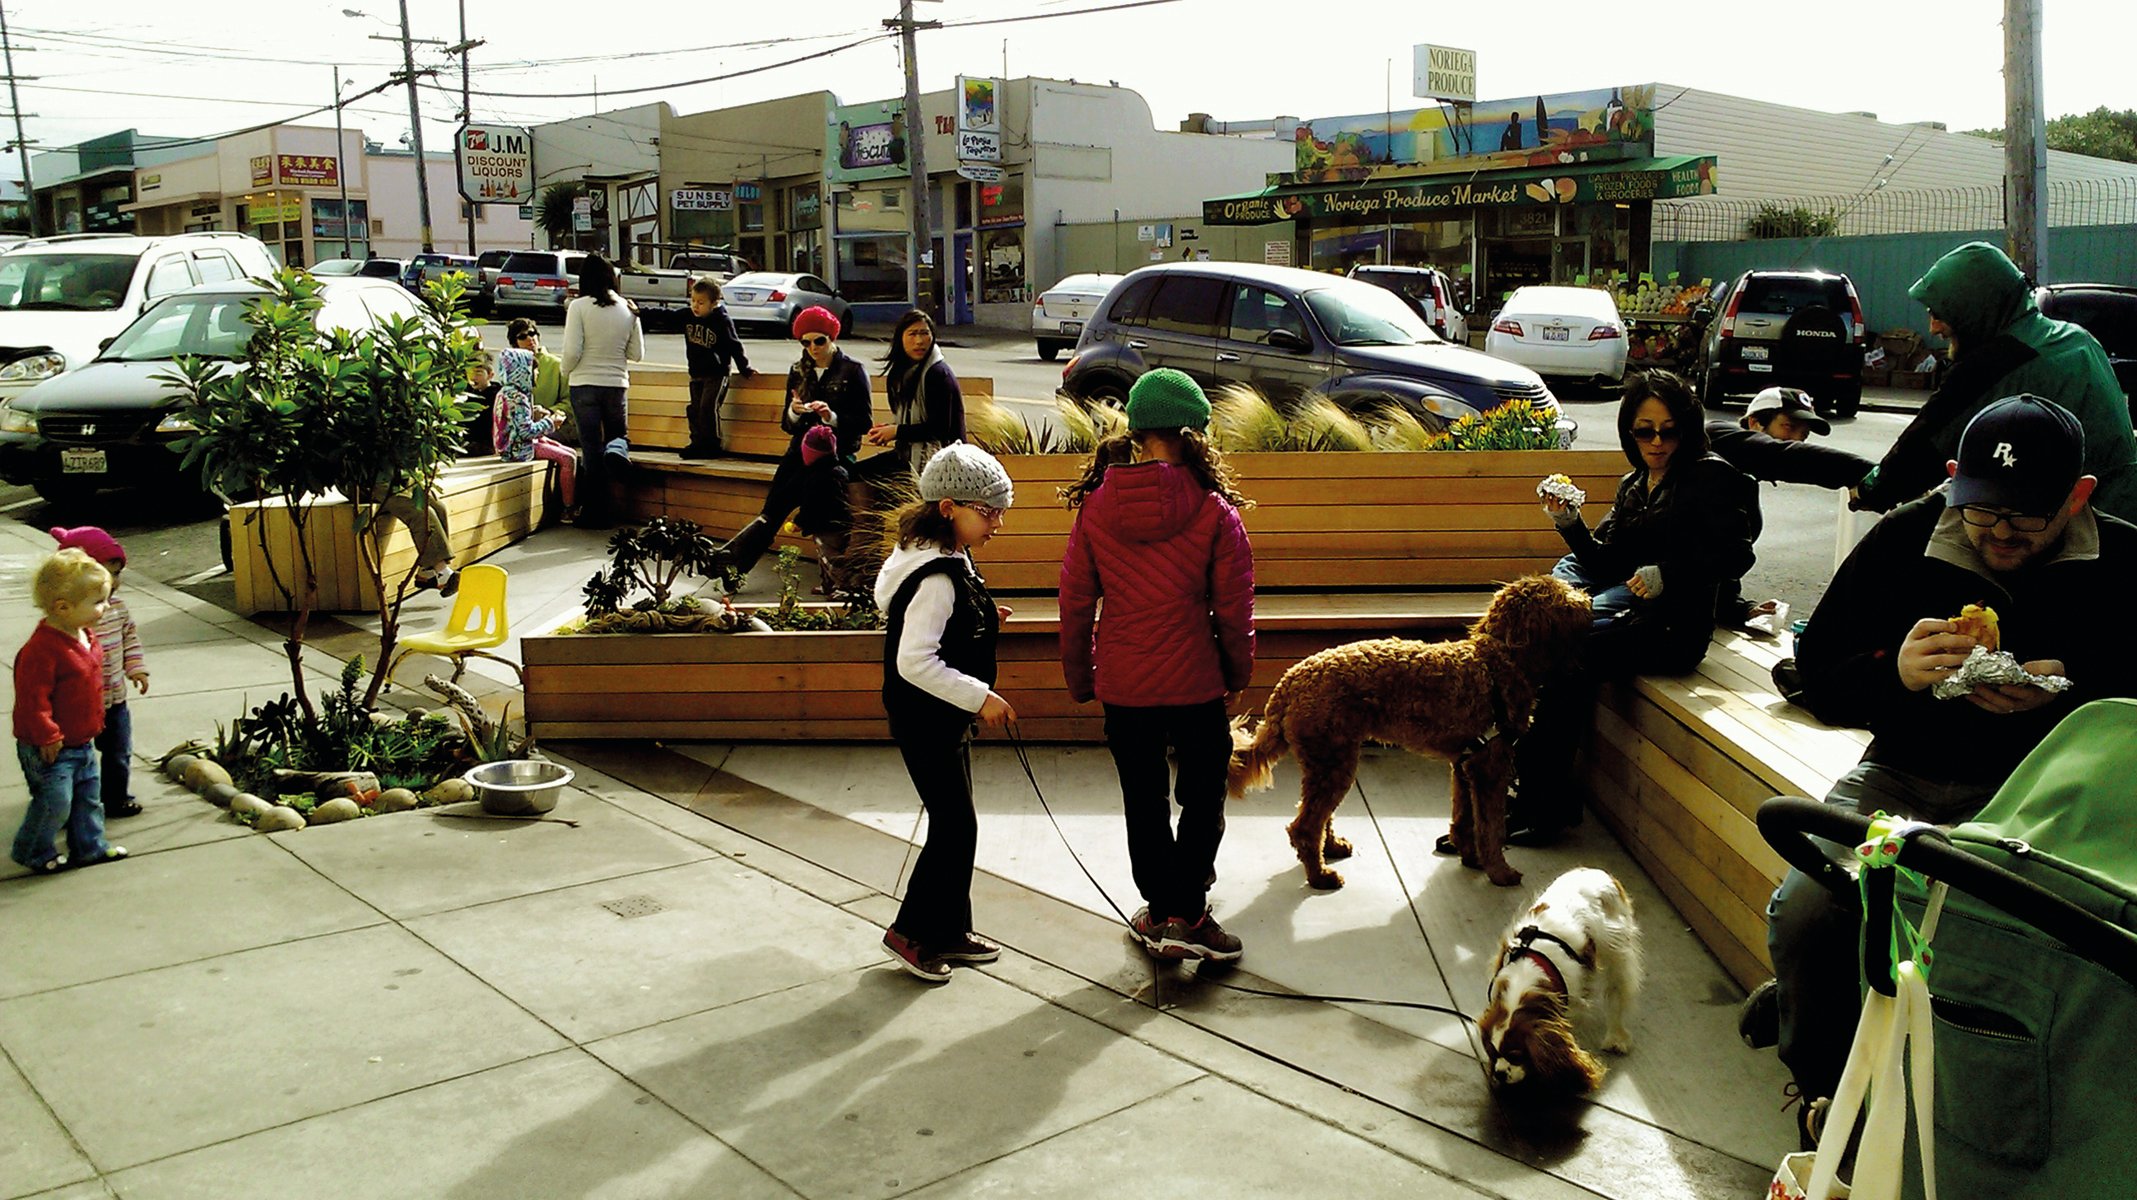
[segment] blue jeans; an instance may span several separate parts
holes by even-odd
[[[104,729],[93,742],[100,756],[102,804],[107,808],[130,801],[130,759],[132,744],[132,732],[129,706],[124,700],[106,709]]]
[[[1769,949],[1775,970],[1779,1032],[1778,1053],[1806,1097],[1832,1097],[1852,1044],[1862,1003],[1859,945],[1860,911],[1813,878],[1791,869],[1768,903]],[[1909,818],[1951,825],[1970,818],[1989,802],[2000,784],[1994,782],[1942,783],[1877,763],[1863,762],[1836,780],[1825,801],[1867,815],[1882,811]],[[1819,843],[1836,862],[1852,864],[1848,850],[1830,843]]]
[[[10,855],[18,865],[35,869],[58,856],[57,838],[64,827],[74,862],[80,863],[99,857],[109,848],[105,840],[98,754],[93,743],[63,748],[54,762],[46,765],[37,746],[18,741],[18,756],[29,784],[30,802]]]
[[[1551,572],[1555,576],[1588,593],[1591,599],[1593,628],[1601,628],[1633,609],[1638,600],[1624,581],[1600,580],[1581,566],[1574,555],[1568,554],[1560,559]]]

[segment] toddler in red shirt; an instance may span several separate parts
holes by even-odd
[[[105,841],[99,758],[95,742],[105,723],[103,650],[91,631],[103,615],[111,584],[109,571],[80,549],[62,549],[45,561],[35,575],[32,595],[45,616],[14,659],[15,699],[13,720],[19,758],[29,785],[30,804],[10,850],[13,861],[35,873],[55,872],[69,864],[57,847],[57,837],[64,827],[76,867],[124,858],[126,851]]]

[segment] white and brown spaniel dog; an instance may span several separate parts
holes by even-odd
[[[1641,964],[1637,927],[1629,898],[1615,877],[1597,868],[1577,868],[1558,877],[1510,923],[1493,966],[1486,1010],[1478,1020],[1494,1084],[1533,1084],[1576,1093],[1592,1091],[1602,1080],[1605,1067],[1577,1043],[1574,1024],[1577,1019],[1601,1032],[1600,1049],[1622,1055],[1631,1047],[1624,1021],[1640,982]]]

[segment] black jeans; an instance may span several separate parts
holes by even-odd
[[[726,371],[708,376],[692,376],[689,381],[689,400],[686,412],[686,419],[691,448],[708,451],[717,450],[719,446],[719,405],[725,389]]]
[[[929,821],[926,841],[913,866],[894,928],[930,953],[958,942],[972,930],[970,891],[976,851],[977,822],[972,792],[970,758],[971,726],[937,721],[893,721],[892,732]]]
[[[797,455],[790,452],[777,465],[760,515],[742,527],[721,549],[723,563],[746,575],[751,571],[776,538],[784,522],[802,505],[806,491],[806,469]]]
[[[1197,705],[1153,707],[1105,705],[1105,734],[1120,779],[1133,879],[1153,918],[1198,919],[1204,913],[1224,828],[1225,781],[1232,747],[1229,724],[1221,698]],[[1168,747],[1177,757],[1177,779],[1167,763]],[[1175,799],[1181,811],[1175,833],[1171,809]]]
[[[605,452],[613,442],[627,455],[627,388],[574,384],[569,390],[582,451],[582,494],[597,500],[605,498],[609,479]]]

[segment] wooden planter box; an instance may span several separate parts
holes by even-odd
[[[441,473],[437,491],[446,511],[455,566],[466,566],[536,531],[544,515],[547,462],[505,463],[492,458],[470,459]],[[289,605],[273,582],[276,575],[290,587],[301,576],[295,532],[284,504],[274,500],[235,506],[230,514],[236,609],[240,614],[287,611]],[[380,604],[376,589],[363,565],[356,506],[334,493],[315,503],[307,523],[307,544],[318,578],[317,612],[375,612]],[[383,548],[383,573],[389,584],[413,568],[417,554],[406,527],[391,519]],[[260,523],[265,523],[266,549],[262,550]]]
[[[888,740],[881,700],[883,643],[882,632],[810,632],[806,633],[529,635],[521,639],[526,715],[535,736],[543,738],[749,740]],[[1477,592],[1429,596],[1280,597],[1267,600],[1258,616],[1257,659],[1248,702],[1257,709],[1284,670],[1310,653],[1359,638],[1379,636],[1453,637],[1483,603]],[[1102,709],[1069,701],[1059,663],[1058,622],[1051,600],[1024,599],[998,641],[998,688],[1018,711],[1021,734],[1026,740],[1102,743]]]

